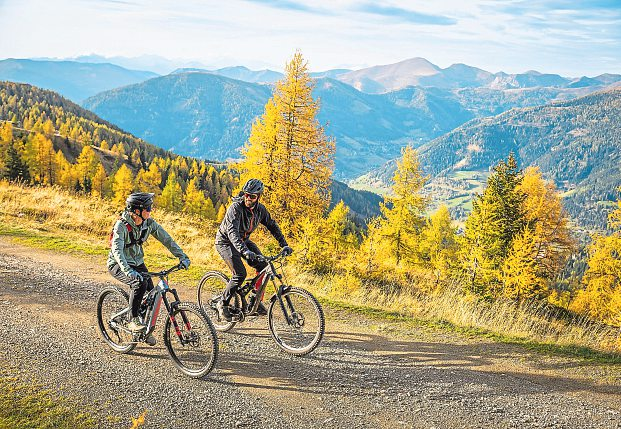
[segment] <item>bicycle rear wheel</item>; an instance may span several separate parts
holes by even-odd
[[[205,274],[200,281],[197,290],[197,295],[198,305],[210,319],[216,330],[220,332],[229,332],[237,323],[233,321],[229,322],[221,318],[216,308],[216,304],[220,297],[222,292],[227,286],[229,279],[222,273],[216,271],[212,271]],[[230,306],[238,308],[241,308],[241,299],[237,293],[234,297],[235,298],[231,299]]]
[[[110,285],[102,289],[99,294],[97,302],[97,317],[99,330],[105,342],[115,351],[121,353],[128,353],[136,347],[132,334],[123,329],[126,325],[129,319],[129,298],[126,291],[118,287]]]
[[[187,303],[178,303],[171,316],[166,319],[164,330],[164,343],[175,366],[188,376],[195,378],[200,378],[208,374],[215,366],[218,354],[218,342],[215,330],[210,320],[195,304]],[[173,319],[176,321],[177,327],[174,326]]]
[[[272,300],[268,310],[268,321],[270,333],[279,347],[290,354],[299,355],[305,355],[316,349],[323,338],[325,327],[325,321],[321,306],[311,293],[301,288],[292,287],[282,294],[283,307],[278,299]],[[286,311],[289,321],[285,316]]]

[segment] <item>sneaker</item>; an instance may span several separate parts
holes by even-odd
[[[260,315],[267,315],[267,310],[263,303],[259,303],[257,310],[257,314]]]
[[[149,334],[145,340],[145,343],[150,346],[155,346],[157,341],[156,342],[156,338],[151,334]]]
[[[138,317],[134,317],[127,325],[127,328],[132,332],[140,332],[145,330],[146,329],[146,325],[142,324],[142,323]]]
[[[222,320],[228,321],[228,322],[232,321],[232,315],[229,306],[225,305],[224,304],[222,300],[219,300],[216,306],[219,314],[219,318]]]

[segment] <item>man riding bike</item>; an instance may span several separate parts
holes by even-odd
[[[126,207],[113,227],[111,246],[107,262],[107,268],[113,277],[130,287],[129,304],[131,311],[131,320],[127,327],[130,331],[137,333],[146,329],[146,325],[141,322],[138,316],[141,302],[146,291],[154,288],[151,278],[140,274],[149,271],[144,263],[144,254],[142,245],[151,234],[166,247],[175,257],[179,258],[181,264],[186,270],[190,265],[190,260],[172,238],[155,220],[150,217],[153,204],[153,193],[132,193],[126,200]],[[148,344],[155,345],[153,338]]]
[[[239,196],[234,198],[232,203],[228,208],[225,216],[217,231],[215,244],[218,252],[232,272],[232,276],[217,306],[220,318],[228,321],[232,321],[232,313],[229,307],[230,301],[247,276],[246,270],[242,261],[242,256],[249,265],[259,271],[266,267],[266,263],[257,260],[257,256],[262,254],[260,250],[249,238],[251,234],[259,224],[263,224],[277,241],[285,254],[291,254],[292,250],[289,246],[277,223],[273,220],[265,207],[259,200],[264,190],[264,185],[259,179],[249,179],[243,187]],[[259,307],[259,314],[266,314],[265,307]]]

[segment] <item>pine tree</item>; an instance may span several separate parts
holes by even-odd
[[[420,193],[427,179],[423,176],[416,152],[412,147],[408,146],[402,150],[402,157],[397,162],[397,169],[393,178],[394,182],[392,189],[393,195],[387,198],[387,204],[381,204],[381,210],[383,218],[380,228],[384,241],[397,265],[403,260],[415,261],[418,259],[417,244],[424,221],[424,212],[429,200]]]
[[[7,150],[6,163],[4,173],[4,177],[12,181],[16,181],[26,183],[30,182],[30,176],[28,166],[23,160],[15,146],[17,142],[14,142],[8,145]]]
[[[273,96],[265,106],[265,114],[253,124],[249,140],[242,150],[243,160],[238,166],[240,173],[240,184],[251,178],[257,178],[263,181],[267,188],[262,200],[285,231],[294,231],[298,222],[302,219],[309,216],[319,219],[327,210],[330,199],[330,187],[335,147],[334,141],[326,137],[316,118],[319,107],[318,102],[311,97],[314,84],[307,71],[307,64],[299,51],[287,65],[285,78],[276,84]]]
[[[482,195],[477,196],[473,201],[473,211],[466,221],[466,231],[462,245],[462,258],[466,272],[470,280],[468,288],[473,292],[494,298],[499,296],[502,292],[502,267],[511,247],[513,238],[524,230],[527,224],[523,206],[525,195],[518,188],[522,179],[522,173],[518,168],[514,155],[510,154],[506,162],[502,161],[494,167],[492,173],[487,181],[487,185]]]
[[[113,202],[120,206],[124,206],[126,198],[133,192],[134,187],[133,180],[133,176],[131,171],[126,164],[122,164],[120,168],[117,171],[114,176],[112,187],[113,193]]]

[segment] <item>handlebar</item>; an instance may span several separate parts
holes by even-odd
[[[257,256],[256,260],[260,262],[271,262],[281,258],[282,257],[286,257],[284,251],[282,251],[276,255],[272,256],[257,255]]]
[[[141,272],[140,274],[147,277],[164,277],[168,275],[170,273],[182,269],[183,267],[181,263],[180,263],[176,265],[166,270],[165,270],[158,272]]]

